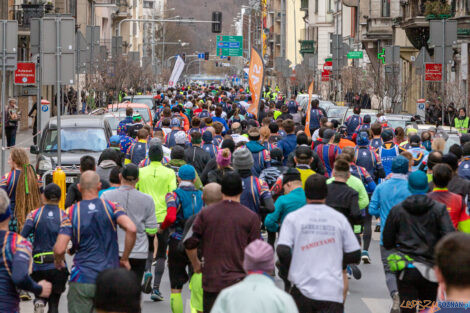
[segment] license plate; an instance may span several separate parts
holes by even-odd
[[[71,183],[71,184],[75,182],[76,178],[74,177],[66,177],[66,183]]]

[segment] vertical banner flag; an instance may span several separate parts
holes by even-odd
[[[177,59],[174,66],[168,85],[170,87],[174,87],[178,81],[183,70],[185,64],[182,58],[178,55]]]
[[[312,95],[314,87],[314,81],[312,81],[308,89],[308,101],[306,111],[306,112],[305,133],[309,136],[307,137],[311,137],[310,129],[309,127],[310,123],[311,107]]]
[[[252,47],[251,51],[249,71],[248,76],[249,82],[249,86],[251,93],[252,103],[247,111],[253,114],[258,118],[259,104],[261,97],[264,80],[264,64],[263,60],[258,52]]]

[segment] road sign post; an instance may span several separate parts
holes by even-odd
[[[435,82],[442,81],[443,77],[443,68],[442,64],[438,63],[426,63],[425,66],[425,81],[431,81]]]
[[[243,56],[243,36],[217,36],[217,56]]]
[[[1,105],[2,119],[1,123],[2,125],[2,139],[1,158],[2,156],[1,165],[1,174],[5,173],[5,165],[6,157],[5,153],[6,143],[6,134],[5,130],[6,112],[6,71],[15,71],[17,60],[17,50],[18,25],[17,21],[0,20],[0,44],[1,54],[0,59],[2,67]]]
[[[36,64],[31,62],[18,62],[17,65],[17,69],[15,70],[14,77],[14,83],[17,85],[35,85],[36,83]]]
[[[363,57],[363,51],[351,51],[347,53],[347,58],[350,59],[362,59]]]

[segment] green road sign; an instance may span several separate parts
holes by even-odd
[[[326,58],[325,61],[326,62],[332,61],[332,58]]]
[[[362,59],[363,57],[363,51],[351,51],[347,53],[347,58],[350,59]]]
[[[379,60],[381,60],[384,65],[385,63],[385,48],[383,48],[381,53],[377,53],[379,54],[377,55]]]
[[[217,36],[217,56],[243,56],[243,36]]]

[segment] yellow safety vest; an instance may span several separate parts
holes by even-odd
[[[461,133],[466,133],[468,132],[469,124],[469,117],[466,117],[466,118],[462,120],[456,117],[454,120],[455,128]]]

